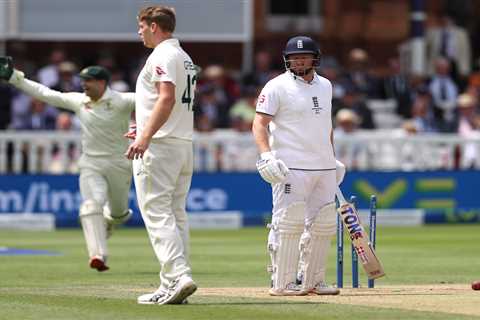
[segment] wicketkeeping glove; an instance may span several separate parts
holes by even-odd
[[[273,156],[271,152],[266,152],[261,154],[261,159],[257,161],[256,166],[259,173],[264,180],[269,183],[274,184],[279,183],[285,180],[286,176],[289,172],[288,168],[282,160],[277,159]]]
[[[4,80],[8,81],[11,77],[13,73],[13,58],[10,56],[0,56],[0,80]]]

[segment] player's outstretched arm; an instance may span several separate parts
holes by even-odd
[[[0,56],[0,79],[8,81],[12,85],[26,94],[51,105],[76,112],[79,108],[79,97],[82,94],[70,93],[62,93],[51,89],[41,84],[25,78],[24,73],[13,68],[13,58],[6,56]]]

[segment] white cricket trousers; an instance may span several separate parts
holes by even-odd
[[[272,185],[273,211],[272,220],[279,219],[279,214],[285,210],[294,203],[304,203],[305,207],[305,224],[311,224],[315,219],[322,208],[326,205],[335,201],[336,179],[336,170],[317,171],[291,170],[286,178],[282,183]]]
[[[185,274],[191,275],[191,270],[188,258],[189,246],[189,230],[186,209],[186,200],[188,191],[190,187],[193,170],[193,146],[191,141],[171,138],[152,139],[152,140],[142,159],[133,160],[133,168],[138,204],[152,245],[161,267],[160,276],[161,283],[160,287],[166,289],[172,281]]]
[[[80,190],[83,200],[93,200],[102,207],[106,204],[108,205],[112,216],[122,216],[128,209],[129,194],[131,186],[132,168],[130,160],[122,156],[116,159],[109,157],[96,157],[88,156],[84,154],[79,161],[80,175]]]

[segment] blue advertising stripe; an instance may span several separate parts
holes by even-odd
[[[451,212],[480,210],[477,193],[480,171],[467,171],[407,172],[348,172],[341,187],[346,197],[356,195],[358,209],[368,209],[371,194],[375,192],[383,209],[412,209],[427,201],[442,201]],[[271,186],[264,182],[256,172],[250,173],[195,173],[187,200],[187,212],[213,212],[238,211],[244,212],[244,225],[263,225],[270,219],[272,207]],[[31,212],[51,213],[55,214],[57,227],[78,227],[78,210],[81,200],[78,185],[78,176],[72,175],[55,176],[47,175],[2,175],[0,179],[0,213]],[[143,225],[137,206],[133,184],[128,203],[135,213],[128,225]],[[455,187],[443,188],[440,193],[438,188],[424,189],[419,193],[416,188],[419,183],[425,185],[424,181],[450,181],[447,185]],[[387,196],[381,203],[383,195]],[[401,187],[397,187],[401,181]]]

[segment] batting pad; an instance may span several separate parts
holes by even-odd
[[[108,255],[107,244],[106,222],[103,214],[103,207],[91,200],[86,200],[81,206],[79,215],[86,243],[89,257],[98,256],[103,257],[105,260]]]
[[[121,214],[120,216],[113,216],[110,210],[107,206],[104,206],[103,211],[103,215],[106,221],[111,224],[116,225],[122,224],[129,220],[134,212],[130,209],[129,209],[122,213]]]
[[[335,234],[336,226],[336,208],[335,203],[331,203],[322,208],[311,225],[306,226],[305,230],[300,239],[300,272],[302,280],[302,286],[304,290],[309,290],[315,287],[317,283],[325,281],[326,268],[328,253],[332,236]]]
[[[291,205],[281,212],[278,219],[271,225],[271,234],[273,231],[273,235],[269,240],[268,248],[270,253],[272,265],[272,286],[274,290],[282,290],[286,288],[288,284],[296,281],[299,255],[299,240],[304,228],[305,210],[305,205],[302,201]]]

